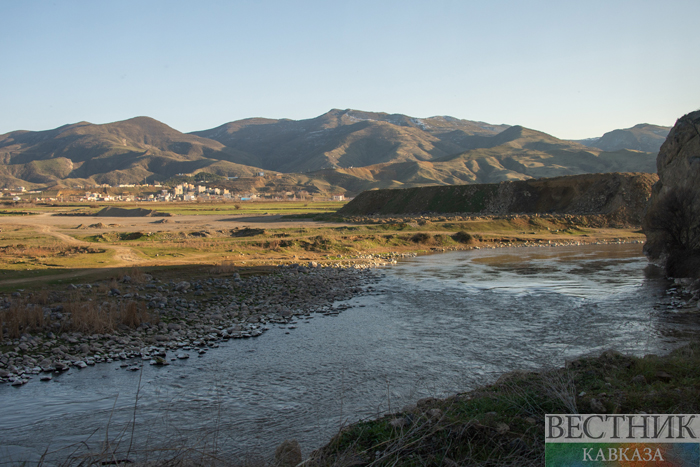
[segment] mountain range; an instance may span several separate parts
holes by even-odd
[[[576,141],[561,140],[542,132],[520,126],[497,125],[448,117],[413,118],[405,115],[334,109],[316,118],[301,120],[252,118],[228,123],[209,130],[182,133],[152,118],[142,117],[106,124],[76,123],[45,131],[14,131],[0,136],[0,187],[13,188],[19,185],[35,188],[54,186],[81,186],[106,183],[112,185],[166,180],[178,174],[204,172],[226,176],[238,176],[245,189],[268,191],[304,189],[310,192],[343,192],[355,194],[366,189],[495,182],[586,173],[613,172],[656,172],[656,154],[670,128],[646,124],[623,130],[614,130],[598,138]],[[262,171],[268,175],[252,181]]]

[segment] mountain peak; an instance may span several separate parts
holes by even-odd
[[[558,139],[546,133],[524,127],[520,125],[515,125],[506,129],[494,137],[498,139],[501,144],[503,143],[525,138],[528,139],[537,139],[549,141],[559,141]]]
[[[671,128],[647,123],[639,123],[630,128],[613,130],[604,134],[602,137],[586,139],[580,142],[588,147],[594,147],[608,151],[615,151],[623,149],[629,149],[654,153],[658,153],[661,145],[665,140]]]
[[[139,116],[124,120],[106,124],[105,125],[119,126],[123,126],[130,125],[152,129],[158,128],[163,129],[167,129],[175,131],[173,128],[162,122],[151,117],[145,116]]]

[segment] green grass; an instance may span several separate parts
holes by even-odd
[[[276,215],[288,215],[310,217],[323,213],[335,212],[343,206],[346,202],[278,202],[256,201],[238,201],[223,203],[153,203],[146,205],[159,211],[176,215],[259,215],[263,214]]]
[[[77,203],[66,203],[54,205],[27,203],[20,203],[16,205],[7,205],[0,211],[0,215],[20,215],[46,213],[70,213],[94,215],[105,207],[115,207],[127,209],[143,208],[176,215],[286,215],[306,218],[326,213],[333,213],[345,205],[348,201],[335,202],[288,201],[229,201],[225,202],[141,202],[137,203],[121,202]]]
[[[27,277],[35,277],[54,274],[58,271],[64,272],[75,269],[103,267],[113,262],[114,252],[97,246],[91,247],[67,245],[50,235],[40,233],[28,227],[21,228],[3,229],[2,236],[0,240],[0,267],[2,271],[0,278],[13,279],[21,279]]]
[[[237,236],[243,229],[212,229],[205,232],[191,225],[190,230],[135,231],[127,232],[106,229],[95,235],[84,231],[64,228],[64,232],[86,243],[79,247],[67,244],[53,236],[38,232],[32,227],[4,226],[0,243],[0,269],[21,272],[28,277],[47,276],[73,270],[118,267],[131,256],[162,265],[187,263],[198,264],[219,264],[233,261],[251,263],[287,262],[313,259],[322,261],[340,256],[352,258],[369,253],[408,252],[422,253],[477,246],[482,242],[514,244],[530,241],[560,240],[567,237],[598,234],[595,229],[584,229],[563,218],[520,217],[516,218],[485,218],[475,221],[437,216],[431,220],[395,218],[369,224],[269,228],[251,229],[252,236]],[[307,210],[311,205],[320,210],[332,208],[343,203],[261,203],[247,205],[270,213],[275,209],[289,213],[292,209]],[[182,203],[170,206],[179,209],[191,209],[206,214],[211,209],[224,209],[216,212],[223,216],[232,215],[233,205]],[[71,205],[64,208],[71,211],[86,209],[99,210],[101,206]],[[610,238],[631,236],[629,231],[609,232]],[[243,216],[256,214],[239,209],[234,212]],[[32,272],[43,269],[47,272]]]
[[[23,209],[17,208],[15,209],[10,208],[6,209],[0,210],[0,216],[17,216],[34,215],[39,213],[31,211],[30,211]]]

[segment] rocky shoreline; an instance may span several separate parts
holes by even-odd
[[[207,351],[228,340],[259,337],[274,324],[294,328],[298,319],[308,317],[313,313],[335,315],[343,311],[344,306],[334,306],[334,302],[346,300],[361,294],[372,292],[372,285],[377,278],[373,268],[395,264],[400,257],[415,257],[417,253],[392,253],[388,254],[341,257],[333,263],[310,262],[305,266],[296,264],[275,266],[266,274],[241,277],[238,272],[196,280],[162,280],[147,274],[137,277],[123,276],[118,282],[114,280],[70,285],[64,293],[54,293],[51,302],[40,308],[46,322],[43,332],[24,333],[18,338],[0,341],[6,351],[0,353],[0,382],[20,386],[37,377],[48,382],[54,373],[108,362],[121,361],[124,368],[135,371],[146,361],[155,365],[167,365],[174,360],[206,355]],[[118,305],[139,304],[148,311],[149,317],[135,328],[120,324],[108,332],[61,331],[68,328],[72,318],[65,303],[71,293],[78,293],[85,302],[99,303],[97,311]],[[431,248],[432,253],[460,250],[523,247],[550,247],[586,245],[584,240],[549,242],[495,242],[458,248]],[[21,290],[3,298],[0,307],[6,310],[25,298]],[[590,244],[621,244],[630,242],[621,239],[591,241]],[[698,301],[694,296],[682,304]]]
[[[0,343],[10,350],[0,354],[0,382],[21,386],[34,377],[49,381],[53,373],[107,362],[122,361],[122,367],[136,371],[144,361],[157,365],[167,365],[173,360],[205,355],[207,351],[230,339],[256,338],[276,324],[294,329],[297,319],[310,317],[313,312],[335,316],[347,307],[333,304],[370,291],[378,276],[368,266],[369,262],[352,268],[322,267],[314,262],[304,266],[279,266],[267,274],[243,277],[234,271],[230,276],[187,281],[162,281],[146,274],[138,280],[125,275],[117,284],[104,282],[69,285],[69,291],[81,292],[87,301],[102,301],[101,307],[106,308],[111,304],[139,302],[147,306],[151,318],[134,329],[120,324],[112,331],[103,333],[61,332],[70,322],[71,316],[60,301],[43,307],[42,312],[49,323],[45,332],[20,335],[19,339],[7,340]],[[4,299],[2,306],[7,309],[14,301],[22,298],[20,291]],[[58,295],[54,298],[64,301],[67,297]],[[386,262],[374,261],[372,265]]]

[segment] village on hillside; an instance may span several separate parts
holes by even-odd
[[[240,202],[260,200],[275,201],[295,201],[299,200],[316,201],[342,201],[346,200],[345,194],[330,194],[310,193],[304,190],[269,192],[252,192],[233,193],[228,189],[184,182],[169,188],[159,184],[122,184],[114,186],[105,184],[93,187],[93,191],[51,188],[43,190],[27,190],[24,186],[19,186],[14,189],[3,189],[0,193],[0,200],[7,202],[159,202]]]

